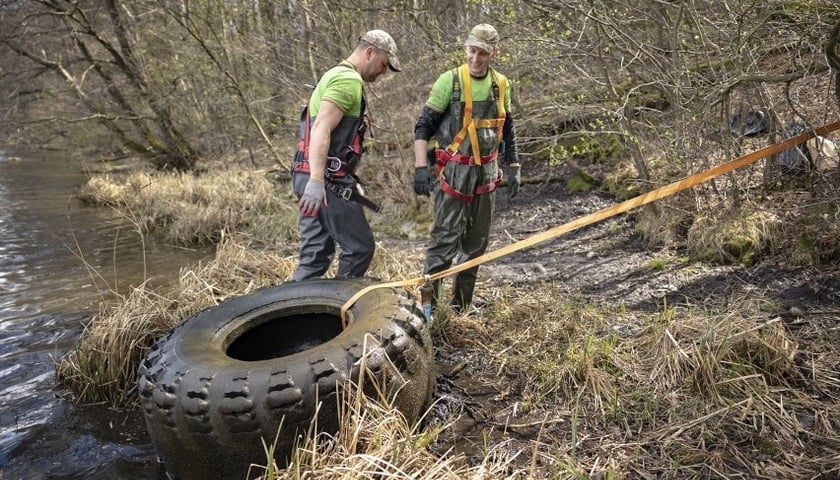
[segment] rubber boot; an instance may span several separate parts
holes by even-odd
[[[436,307],[438,303],[438,300],[442,294],[443,284],[441,279],[432,281],[432,288],[433,286],[431,301],[431,308],[433,316],[436,312]]]
[[[471,307],[476,278],[477,268],[472,268],[456,274],[453,280],[453,295],[451,303],[454,310],[458,313],[462,313],[466,311]]]

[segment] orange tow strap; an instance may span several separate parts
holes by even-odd
[[[370,285],[364,288],[351,297],[341,308],[342,326],[346,327],[345,313],[356,301],[371,290],[380,288],[416,286],[427,280],[433,281],[471,268],[569,232],[630,210],[637,207],[645,205],[687,189],[695,185],[750,164],[758,160],[780,152],[788,148],[806,141],[816,136],[820,136],[840,129],[840,120],[801,134],[752,152],[715,167],[711,168],[612,206],[607,207],[569,222],[487,253],[443,271],[423,277]]]

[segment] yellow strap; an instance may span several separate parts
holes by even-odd
[[[695,185],[755,162],[760,159],[773,155],[793,146],[804,142],[816,136],[821,136],[840,129],[840,120],[763,148],[720,165],[698,173],[612,206],[600,210],[559,226],[485,254],[437,273],[411,279],[370,285],[353,295],[341,308],[341,318],[343,326],[346,327],[346,311],[362,296],[373,289],[391,287],[419,285],[425,281],[433,281],[474,267],[580,228],[666,197],[687,189]]]
[[[413,279],[373,284],[365,287],[357,292],[343,304],[340,310],[340,316],[342,324],[342,330],[347,327],[346,311],[355,304],[356,301],[363,296],[374,289],[396,287],[406,287],[419,285],[425,281],[425,276]]]
[[[480,165],[480,153],[478,153],[478,146],[477,131],[474,124],[471,83],[471,79],[467,63],[463,64],[460,68],[453,72],[453,75],[459,75],[458,81],[462,88],[461,98],[464,104],[464,112],[462,118],[462,126],[460,130],[454,137],[448,148],[451,153],[457,153],[465,137],[468,135],[473,146],[474,158],[477,153],[479,158],[475,159],[476,164]]]
[[[474,119],[474,124],[479,128],[499,128],[503,126],[504,122],[504,118],[495,118],[491,119],[480,119],[478,120]]]
[[[480,157],[481,156],[476,125],[472,115],[473,113],[473,102],[471,86],[471,77],[469,73],[468,67],[465,63],[461,68],[461,80],[463,84],[463,92],[465,96],[465,107],[464,124],[463,128],[466,128],[470,139],[473,160],[476,165],[481,165]]]
[[[468,69],[468,65],[465,64],[460,67],[459,82],[463,85],[462,89],[463,101],[465,105],[462,128],[466,128],[472,123],[473,117],[472,93],[471,88],[471,77]]]
[[[838,121],[763,148],[720,165],[698,173],[612,206],[600,210],[559,226],[485,254],[430,276],[430,280],[437,280],[446,276],[463,271],[563,234],[666,197],[723,174],[753,163],[758,160],[780,152],[790,147],[806,141],[816,135],[822,135],[840,129],[840,121]]]

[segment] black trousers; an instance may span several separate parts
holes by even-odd
[[[364,276],[372,261],[375,249],[374,237],[362,206],[354,201],[344,200],[328,189],[326,193],[327,206],[322,205],[316,217],[311,217],[300,214],[299,225],[301,241],[298,266],[292,276],[293,282],[323,276],[329,268],[336,253],[336,246],[338,246],[338,277],[360,277]],[[292,177],[294,192],[299,199],[309,179],[309,173],[294,173]]]

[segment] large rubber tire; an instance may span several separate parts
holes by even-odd
[[[341,331],[340,307],[369,281],[335,279],[289,283],[259,290],[227,301],[192,316],[155,343],[139,366],[137,385],[147,428],[167,472],[174,479],[245,479],[250,464],[265,465],[267,461],[263,445],[276,444],[275,458],[279,465],[286,465],[296,438],[307,431],[317,410],[319,431],[334,432],[338,431],[338,390],[348,380],[358,381],[362,363],[397,392],[395,406],[411,421],[420,417],[434,394],[433,350],[430,331],[419,304],[403,292],[389,288],[372,289],[347,310],[348,327]]]

